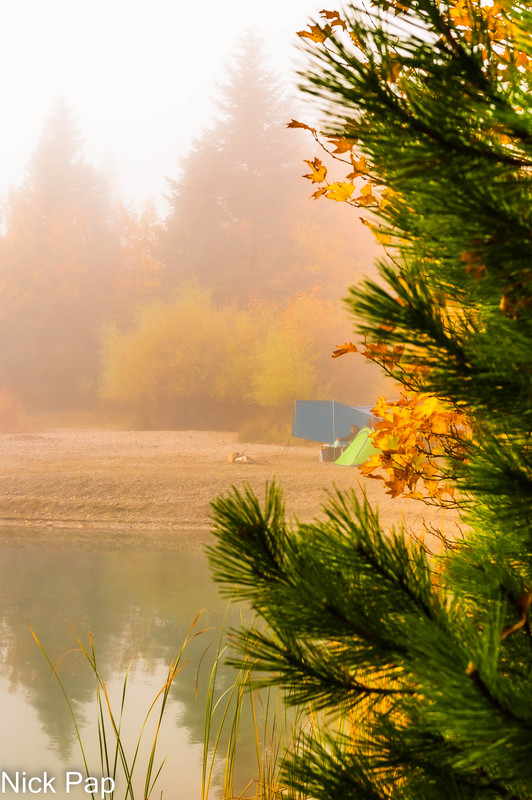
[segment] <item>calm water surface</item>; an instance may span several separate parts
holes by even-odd
[[[2,626],[0,692],[0,770],[41,776],[44,770],[56,777],[57,798],[66,796],[63,791],[65,771],[84,771],[72,718],[51,669],[30,633],[32,628],[54,664],[60,659],[58,671],[74,707],[92,774],[100,775],[97,739],[94,674],[77,648],[76,636],[87,646],[92,634],[98,660],[118,714],[123,679],[129,666],[125,722],[126,739],[133,748],[145,714],[166,678],[168,666],[179,651],[199,611],[203,610],[194,630],[199,633],[186,648],[186,665],[174,682],[158,748],[159,760],[168,757],[152,797],[199,800],[200,795],[206,686],[227,604],[211,581],[206,558],[201,548],[172,552],[64,552],[36,547],[8,547],[0,547],[0,610]],[[220,676],[221,687],[230,685],[236,673],[225,667]],[[243,762],[253,760],[252,750],[246,755],[244,744]],[[124,796],[124,786],[117,785],[117,797]],[[220,796],[216,786],[210,796]],[[151,745],[150,728],[145,739]],[[143,778],[141,760],[138,779]],[[236,609],[230,613],[236,621]]]

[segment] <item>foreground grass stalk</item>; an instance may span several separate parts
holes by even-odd
[[[229,602],[215,643],[216,650],[210,671],[205,700],[201,786],[198,790],[201,800],[210,800],[215,795],[222,800],[278,800],[283,797],[298,800],[298,795],[288,794],[282,771],[285,756],[297,748],[301,734],[310,727],[316,733],[323,723],[310,709],[292,711],[286,708],[279,689],[274,688],[260,689],[255,685],[253,671],[256,665],[253,656],[246,656],[240,665],[233,683],[221,686],[228,674],[220,669],[228,657],[234,657],[233,638],[227,629],[230,606]],[[116,788],[105,797],[114,800],[119,794],[126,800],[134,800],[142,785],[142,799],[148,800],[153,792],[167,758],[158,762],[156,755],[157,745],[173,682],[188,661],[183,660],[189,641],[209,629],[195,630],[200,614],[195,619],[177,655],[170,665],[163,686],[157,693],[143,718],[139,732],[132,746],[127,746],[125,740],[126,713],[132,664],[125,672],[118,701],[114,705],[100,666],[92,635],[87,648],[77,636],[77,647],[67,652],[54,665],[33,629],[32,634],[50,667],[69,709],[87,777],[93,775],[80,727],[72,702],[59,674],[60,663],[70,652],[81,652],[95,676],[98,749],[101,774],[114,780]],[[150,749],[143,759],[141,747],[149,719],[155,724]],[[199,672],[209,650],[207,646],[201,658],[196,679],[196,698],[199,693]],[[254,624],[241,618],[241,625],[247,628]],[[100,798],[96,792],[91,792],[93,800]]]
[[[241,658],[234,682],[227,688],[219,687],[219,669],[224,659],[234,656],[232,635],[226,629],[230,601],[223,623],[207,689],[203,750],[203,776],[200,800],[209,800],[212,788],[219,782],[215,780],[217,764],[223,763],[222,790],[222,800],[278,800],[283,797],[297,800],[297,795],[289,794],[282,773],[285,756],[297,747],[301,735],[310,725],[316,730],[320,725],[317,715],[306,709],[289,710],[284,704],[280,690],[275,688],[260,689],[255,685],[253,671],[256,664],[252,655]],[[244,743],[253,745],[253,758],[249,765],[242,759],[250,757],[242,753]],[[241,622],[244,628],[252,628],[254,621],[243,623],[242,617]],[[239,787],[235,786],[243,772],[246,776]]]
[[[145,767],[144,781],[142,795],[144,800],[149,798],[159,777],[166,759],[156,766],[156,751],[162,722],[166,709],[172,684],[187,662],[183,660],[186,648],[192,639],[203,633],[208,629],[195,630],[201,611],[194,620],[177,655],[170,664],[165,682],[155,697],[144,717],[134,747],[132,754],[128,754],[123,738],[122,730],[131,665],[127,670],[123,681],[119,707],[116,713],[113,709],[106,682],[98,663],[92,635],[89,639],[90,643],[88,648],[76,637],[78,647],[69,651],[54,665],[36,634],[30,627],[31,632],[53,673],[53,679],[57,682],[68,706],[81,752],[84,767],[87,777],[94,773],[90,771],[89,765],[78,721],[71,701],[57,670],[61,662],[70,652],[81,652],[87,660],[96,680],[96,698],[99,754],[102,775],[113,779],[116,789],[107,795],[109,800],[114,800],[121,768],[125,781],[124,800],[135,800],[135,790],[133,782],[134,773],[139,761],[140,750],[147,723],[153,716],[158,705],[158,712],[151,746]],[[92,799],[96,800],[95,794],[91,792]]]

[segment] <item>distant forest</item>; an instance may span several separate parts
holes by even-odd
[[[296,399],[334,399],[358,405],[375,401],[381,376],[361,358],[331,360],[332,349],[352,337],[352,325],[341,302],[348,285],[371,273],[375,250],[371,235],[345,204],[308,199],[308,183],[300,179],[304,158],[312,158],[314,143],[285,127],[293,113],[283,93],[280,79],[268,68],[259,39],[248,37],[236,54],[218,94],[216,120],[200,134],[168,180],[167,214],[163,219],[151,203],[139,212],[114,199],[105,176],[85,160],[78,126],[69,108],[60,101],[50,113],[21,185],[12,189],[2,204],[0,258],[0,389],[34,414],[98,410],[132,427],[233,429],[285,421]]]

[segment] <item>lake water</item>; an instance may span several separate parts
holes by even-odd
[[[166,679],[169,663],[179,651],[199,611],[203,610],[194,630],[199,634],[186,647],[186,664],[173,683],[158,747],[158,761],[168,757],[152,796],[182,800],[200,800],[206,688],[227,603],[220,597],[210,577],[206,557],[199,548],[173,552],[82,552],[3,546],[0,550],[0,609],[2,630],[0,692],[0,771],[21,777],[42,776],[43,770],[55,778],[56,797],[64,797],[65,772],[85,773],[71,713],[50,668],[31,633],[32,628],[54,664],[61,658],[58,670],[79,724],[91,775],[100,776],[95,699],[95,678],[85,658],[77,651],[76,636],[88,647],[91,633],[99,664],[118,715],[124,675],[130,666],[123,729],[126,741],[133,750],[145,713]],[[252,778],[254,749],[248,734],[239,763],[242,774]],[[227,666],[219,674],[220,690],[231,684],[236,672]],[[146,752],[142,750],[137,770],[141,785]],[[210,798],[219,797],[220,775],[216,776]],[[125,796],[125,782],[118,783],[116,797]],[[146,742],[151,745],[153,729],[146,733]],[[80,790],[77,796],[90,797]]]

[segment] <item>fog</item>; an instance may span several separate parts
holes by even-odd
[[[113,420],[119,427],[241,429],[253,437],[255,430],[282,430],[288,423],[295,399],[334,399],[356,405],[371,405],[382,390],[381,374],[360,356],[331,360],[333,348],[352,338],[352,324],[341,301],[349,285],[372,272],[377,251],[372,235],[349,206],[325,200],[311,201],[304,160],[317,156],[316,145],[305,131],[286,130],[286,122],[301,112],[288,65],[296,53],[295,31],[304,27],[317,9],[306,3],[270,3],[267,9],[250,4],[204,5],[195,15],[188,6],[166,2],[97,2],[88,6],[55,1],[45,7],[36,3],[33,18],[13,8],[1,58],[13,57],[18,78],[4,95],[10,117],[4,131],[4,164],[0,164],[0,186],[4,185],[0,261],[0,431],[23,430],[42,415]]]
[[[27,161],[40,136],[43,120],[59,97],[64,98],[81,126],[88,159],[100,169],[105,168],[113,177],[117,189],[130,202],[142,203],[150,196],[158,203],[165,188],[165,176],[174,174],[178,160],[211,117],[216,86],[241,36],[251,28],[260,34],[271,62],[289,86],[294,82],[294,69],[297,56],[297,30],[304,28],[310,17],[316,17],[321,5],[313,0],[272,0],[267,4],[230,0],[224,4],[211,0],[195,5],[177,0],[95,0],[89,4],[76,0],[29,0],[23,3],[11,3],[4,13],[0,41],[0,63],[3,74],[11,76],[2,85],[3,124],[0,133],[0,194],[23,178]]]

